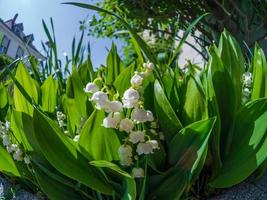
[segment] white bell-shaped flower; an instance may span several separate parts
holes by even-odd
[[[99,91],[99,87],[94,83],[92,82],[88,82],[90,83],[87,83],[86,87],[84,89],[85,92],[88,93],[94,93],[98,91]]]
[[[148,110],[147,113],[147,121],[151,122],[154,121],[154,117],[152,112]]]
[[[140,96],[138,91],[132,88],[128,88],[130,89],[127,89],[124,93],[122,100],[123,102],[123,106],[126,108],[132,108],[136,106],[137,106]]]
[[[120,159],[120,161],[121,165],[128,166],[132,165],[133,163],[133,161],[131,157],[124,157]]]
[[[143,109],[135,108],[134,108],[131,114],[131,119],[136,122],[146,122],[148,119],[147,115],[147,111]]]
[[[118,122],[116,123],[120,123],[121,119],[121,113],[119,112],[114,112],[113,114],[113,118]]]
[[[27,165],[30,164],[30,157],[27,155],[26,155],[23,160],[25,161],[23,162]]]
[[[131,132],[134,127],[134,125],[133,121],[127,118],[124,118],[126,119],[122,119],[120,122],[120,123],[119,127],[120,131],[125,131],[129,133],[130,132]]]
[[[9,130],[10,128],[10,122],[8,121],[7,120],[5,124],[6,130]]]
[[[251,90],[248,88],[244,88],[242,92],[245,97],[250,97],[251,93]]]
[[[95,92],[90,100],[95,102],[96,104],[96,108],[100,110],[100,109],[105,108],[108,106],[109,100],[107,94],[101,91],[97,91],[99,92]]]
[[[130,81],[132,86],[133,87],[137,88],[142,85],[143,77],[136,73],[131,79]]]
[[[118,122],[117,120],[110,115],[108,117],[104,118],[103,122],[103,126],[106,128],[117,128]]]
[[[123,110],[123,106],[121,102],[119,101],[111,101],[107,104],[107,108],[108,107],[110,112],[122,112]]]
[[[149,144],[151,144],[152,148],[155,149],[160,149],[159,145],[157,140],[150,140],[146,142]]]
[[[252,74],[249,72],[245,72],[242,77],[243,79],[244,85],[248,87],[250,87],[252,83]]]
[[[139,142],[143,142],[145,141],[144,137],[145,139],[145,135],[143,131],[132,131],[129,136],[129,141],[133,143],[134,144],[135,144]]]
[[[133,168],[132,171],[132,176],[136,178],[143,178],[144,176],[144,170],[141,168]]]
[[[132,155],[132,147],[128,145],[121,145],[118,150],[119,157],[122,158],[127,157],[131,157]]]
[[[149,143],[139,143],[137,146],[136,153],[137,151],[138,155],[147,154],[149,154],[153,153],[153,146]]]
[[[9,135],[6,134],[2,136],[3,147],[4,145],[5,147],[9,145],[10,145],[10,139]]]
[[[18,149],[14,152],[13,156],[14,160],[18,161],[22,161],[23,159],[22,154],[23,156],[23,152],[19,149]]]
[[[78,142],[80,138],[80,135],[76,135],[73,139],[74,142]]]

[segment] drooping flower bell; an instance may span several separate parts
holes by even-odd
[[[132,176],[136,178],[143,178],[144,176],[144,170],[141,168],[133,168],[132,171]]]
[[[96,108],[100,110],[101,109],[107,107],[107,105],[109,102],[109,100],[107,94],[101,91],[97,91],[99,92],[95,92],[92,97],[91,100],[92,101],[96,103]]]
[[[120,123],[119,127],[120,131],[124,131],[129,133],[130,132],[131,132],[134,127],[134,125],[133,121],[127,118],[123,119],[120,121]]]
[[[145,140],[145,135],[143,131],[132,131],[129,136],[129,141],[133,143],[134,144],[135,144],[139,142],[144,142]]]
[[[99,90],[98,86],[94,83],[92,82],[88,82],[90,83],[87,83],[86,87],[84,89],[85,92],[88,93],[95,93],[95,92],[99,91]]]
[[[132,108],[138,105],[138,103],[140,96],[138,91],[132,88],[130,88],[126,90],[124,94],[122,99],[123,103],[123,106],[126,108]]]

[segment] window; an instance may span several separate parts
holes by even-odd
[[[24,50],[19,46],[16,53],[16,59],[19,58],[23,57],[24,53]]]
[[[4,36],[1,43],[0,48],[0,54],[6,54],[10,43],[10,39],[5,36]]]

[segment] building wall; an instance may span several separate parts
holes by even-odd
[[[10,42],[6,55],[14,59],[16,58],[16,56],[17,50],[19,46],[24,50],[24,56],[28,55],[32,55],[36,57],[38,59],[44,59],[44,57],[36,50],[29,46],[28,46],[14,33],[0,21],[0,33],[6,36],[10,39]]]

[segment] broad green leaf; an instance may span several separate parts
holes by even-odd
[[[208,143],[209,137],[211,133],[216,120],[216,118],[207,119],[192,123],[185,127],[178,133],[174,137],[171,141],[168,147],[168,159],[170,164],[178,166],[184,170],[192,173],[195,169],[200,161],[202,156],[206,149]]]
[[[230,187],[243,181],[249,176],[266,160],[267,156],[266,151],[267,153],[267,98],[252,101],[246,104],[238,113],[235,119],[235,123],[233,129],[233,136],[230,150],[227,156],[223,161],[223,165],[220,171],[215,179],[210,182],[213,187],[220,188]]]
[[[226,70],[227,70],[230,75],[233,86],[233,93],[231,94],[234,98],[234,104],[235,108],[239,108],[241,100],[242,80],[242,75],[244,71],[245,67],[244,64],[244,60],[243,56],[242,51],[237,41],[232,37],[228,31],[224,30],[224,31],[221,36],[218,50],[219,54],[220,57]]]
[[[117,173],[122,176],[132,179],[134,178],[129,174],[121,169],[119,166],[111,162],[104,160],[98,160],[96,161],[91,161],[90,164],[96,167],[103,168],[107,168]]]
[[[7,174],[14,176],[20,177],[21,176],[18,169],[17,168],[17,167],[14,160],[13,159],[12,155],[10,154],[0,145],[0,171]]]
[[[42,101],[42,110],[46,112],[53,113],[55,110],[57,105],[57,101],[58,85],[57,81],[53,79],[52,75],[46,79],[41,87]]]
[[[180,118],[183,124],[187,125],[196,121],[209,118],[208,117],[208,108],[202,84],[198,76],[189,75],[186,78],[184,89],[183,91],[182,89],[181,100],[181,109],[180,107],[181,113]]]
[[[168,141],[172,140],[171,139],[182,127],[181,123],[176,115],[176,114],[170,104],[159,82],[156,80],[154,84],[154,94],[155,108],[157,116],[161,119],[159,122],[164,133]]]
[[[93,66],[91,61],[90,54],[88,54],[87,59],[78,69],[78,72],[83,83],[85,86],[88,82],[92,82],[95,78],[96,74],[95,76],[95,73],[93,69]]]
[[[188,174],[184,171],[180,169],[174,168],[172,168],[164,174],[162,175],[156,175],[149,177],[149,187],[148,194],[146,199],[158,199],[179,200],[181,197],[188,183]]]
[[[88,155],[88,158],[92,157],[93,159],[98,160],[105,160],[110,161],[115,160],[119,160],[118,154],[118,150],[120,145],[120,142],[116,133],[113,129],[108,129],[102,126],[103,118],[104,120],[105,115],[104,111],[99,111],[95,110],[91,115],[84,125],[81,131],[80,136],[79,143],[79,147],[81,151],[84,155]]]
[[[177,78],[175,75],[175,74],[171,68],[168,68],[164,73],[162,80],[166,94],[167,97],[170,103],[173,108],[173,110],[177,113],[178,113],[180,104],[180,101],[178,93],[178,87]]]
[[[216,101],[218,106],[219,116],[221,120],[220,146],[221,150],[220,149],[221,155],[223,158],[229,150],[230,141],[232,136],[231,135],[230,129],[232,125],[236,111],[235,100],[234,92],[233,83],[230,76],[228,71],[223,64],[218,54],[216,47],[210,47],[210,59],[208,65],[208,78],[207,76],[208,82],[212,85],[214,92],[212,98],[216,98]],[[214,108],[216,112],[216,106]],[[215,114],[217,113],[212,113]]]
[[[33,149],[29,142],[28,141],[25,132],[23,125],[24,127],[24,125],[22,117],[23,117],[24,113],[13,110],[12,114],[11,115],[11,128],[16,139],[17,140],[22,144],[25,150],[29,151],[33,151]]]
[[[122,192],[121,197],[122,200],[135,200],[136,198],[137,193],[136,190],[136,183],[134,179],[132,178],[125,178],[123,184]]]
[[[39,87],[37,82],[33,79],[32,79],[23,63],[21,61],[18,65],[18,66],[15,77],[30,97],[37,103],[38,101]],[[30,115],[34,114],[33,113],[33,108],[31,104],[27,101],[21,92],[18,88],[16,84],[14,88],[14,104],[17,111],[25,112],[26,113]]]
[[[91,112],[91,108],[89,103],[88,98],[83,89],[85,87],[84,86],[80,78],[76,68],[74,66],[72,74],[68,79],[68,83],[67,88],[68,95],[74,95],[66,97],[68,96],[63,97],[63,101],[64,109],[65,110],[68,117],[69,129],[71,129],[71,133],[75,133],[80,126],[81,124],[81,119],[86,119],[88,116],[88,112]]]
[[[106,74],[105,79],[106,77],[106,84],[111,85],[116,79],[123,69],[123,64],[118,54],[117,53],[117,49],[114,43],[112,43],[112,46],[107,57],[106,65],[106,71],[105,69]]]
[[[263,50],[256,44],[254,52],[253,69],[253,83],[252,94],[251,99],[255,100],[256,99],[264,97],[267,97],[267,65],[265,56]]]
[[[35,168],[34,170],[37,181],[42,191],[46,194],[49,199],[54,200],[64,199],[65,200],[78,200],[83,199],[74,189],[65,185],[64,185],[57,181],[53,179],[38,168]]]
[[[103,175],[94,167],[88,165],[88,160],[84,157],[76,150],[75,146],[71,140],[63,133],[62,133],[57,124],[39,111],[35,108],[33,117],[34,123],[34,133],[37,140],[41,149],[43,154],[50,163],[54,167],[60,172],[66,176],[71,178],[99,192],[106,194],[111,194],[113,189],[106,181]]]
[[[124,93],[131,85],[130,81],[132,77],[134,74],[135,67],[136,63],[134,61],[133,63],[124,69],[122,71],[119,75],[120,76],[117,76],[115,80],[114,85],[116,89],[119,93],[120,97],[122,97]]]
[[[4,119],[6,116],[9,104],[8,101],[8,95],[6,87],[1,83],[0,84],[0,121],[4,121]]]

